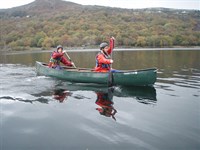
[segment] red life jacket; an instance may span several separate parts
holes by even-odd
[[[98,60],[98,56],[101,55],[107,59],[110,59],[110,57],[106,55],[102,52],[99,52],[96,56],[96,67],[94,67],[98,69],[96,69],[97,71],[104,70],[108,70],[109,72],[110,68],[110,64],[108,64],[100,63]]]

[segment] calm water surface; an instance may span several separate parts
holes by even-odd
[[[114,52],[113,57],[114,61],[113,68],[120,69],[141,69],[153,67],[158,67],[158,78],[156,84],[152,87],[117,87],[109,88],[98,85],[76,84],[41,76],[36,76],[34,65],[35,61],[49,62],[50,52],[36,53],[22,53],[4,54],[0,56],[0,150],[53,150],[57,149],[62,150],[123,150],[195,150],[200,150],[200,50],[171,50],[158,51],[118,51]],[[75,62],[76,66],[83,67],[94,67],[96,52],[70,52],[71,59]]]

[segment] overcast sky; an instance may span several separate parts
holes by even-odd
[[[200,0],[65,0],[68,1],[74,2],[76,3],[86,5],[97,5],[114,7],[129,8],[133,9],[136,8],[140,8],[159,7],[169,8],[186,9],[193,9],[200,10]],[[0,8],[10,8],[27,4],[34,1],[35,0],[0,0]]]

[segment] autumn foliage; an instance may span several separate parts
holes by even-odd
[[[90,47],[98,45],[103,41],[107,41],[108,37],[113,36],[116,38],[116,45],[119,47],[162,47],[185,46],[200,46],[200,11],[196,10],[180,10],[163,8],[141,9],[125,9],[105,7],[95,6],[84,6],[69,2],[53,0],[46,1],[36,0],[36,1],[27,5],[10,9],[0,10],[1,24],[0,32],[1,34],[0,45],[1,49],[6,47],[12,49],[22,49],[34,47],[41,47],[44,49],[48,49],[57,45],[60,44],[67,47],[77,47],[86,46]]]

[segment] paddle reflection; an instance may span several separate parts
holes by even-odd
[[[95,103],[100,107],[96,108],[97,111],[102,115],[107,117],[111,117],[116,121],[115,115],[117,112],[118,111],[114,108],[113,95],[114,90],[113,88],[109,88],[108,91],[109,92],[95,92],[97,95],[97,99]]]

